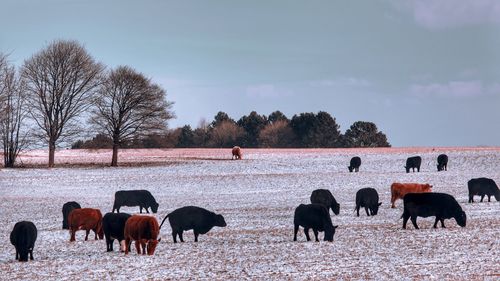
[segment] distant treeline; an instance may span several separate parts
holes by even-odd
[[[342,134],[336,121],[329,113],[321,111],[316,114],[312,113],[299,113],[288,119],[281,111],[275,111],[268,116],[252,111],[249,115],[243,116],[237,121],[231,118],[224,112],[217,113],[212,122],[202,121],[195,130],[188,125],[159,134],[157,133],[134,138],[120,145],[125,148],[191,148],[195,147],[204,148],[227,148],[237,145],[247,148],[339,148],[362,147],[390,147],[386,135],[378,130],[376,125],[372,122],[358,121],[354,123]],[[79,140],[73,144],[71,148],[85,148],[89,149],[108,148],[113,147],[113,141],[106,135],[99,134],[90,140]]]

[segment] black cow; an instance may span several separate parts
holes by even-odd
[[[379,202],[379,196],[377,192],[374,188],[363,188],[359,190],[358,190],[356,194],[356,205],[355,210],[357,211],[357,215],[359,218],[359,213],[360,207],[364,207],[367,215],[368,216],[373,215],[371,216],[377,215],[379,207],[382,203]]]
[[[318,189],[313,191],[310,197],[311,204],[312,203],[322,204],[326,209],[327,207],[327,211],[330,207],[336,216],[337,215],[339,214],[340,206],[330,191],[326,189]]]
[[[113,252],[113,244],[115,239],[119,240],[118,241],[121,247],[121,242],[125,240],[124,234],[125,224],[128,219],[132,215],[125,213],[106,213],[103,219],[103,229],[106,240],[107,252]]]
[[[307,241],[311,240],[309,236],[309,229],[313,230],[315,237],[315,241],[318,242],[318,232],[325,231],[324,240],[325,241],[333,242],[333,238],[335,233],[335,229],[339,226],[333,226],[328,210],[321,204],[301,204],[295,209],[294,218],[294,241],[297,241],[297,234],[300,226],[304,227],[304,231]]]
[[[356,157],[352,157],[350,161],[350,166],[348,166],[349,173],[350,172],[354,172],[352,171],[359,172],[359,168],[361,164],[361,158],[357,156]]]
[[[120,207],[125,206],[140,206],[140,213],[142,213],[143,207],[149,214],[148,207],[150,207],[153,213],[157,213],[157,210],[159,205],[155,199],[149,191],[145,190],[129,190],[125,191],[117,191],[115,194],[115,198],[112,212],[116,210],[118,214]]]
[[[11,243],[15,246],[16,250],[16,260],[23,261],[28,261],[28,253],[31,260],[33,260],[33,251],[35,243],[37,236],[37,228],[32,222],[28,221],[21,221],[16,223],[10,235],[10,239]]]
[[[437,158],[437,162],[438,162],[437,166],[437,170],[440,171],[447,171],[448,156],[445,154],[440,154]]]
[[[174,243],[178,243],[176,237],[178,235],[181,242],[184,242],[183,237],[183,231],[194,229],[195,242],[198,242],[198,238],[199,234],[205,234],[215,226],[224,227],[227,225],[223,216],[199,207],[191,206],[187,206],[175,210],[165,217],[160,225],[160,229],[166,219],[168,218],[172,229],[172,234]]]
[[[69,229],[68,222],[68,216],[71,211],[75,209],[81,209],[81,208],[80,204],[74,201],[70,201],[65,203],[62,208],[63,218],[63,224],[62,229]]]
[[[415,167],[417,170],[417,172],[421,172],[420,171],[421,162],[422,160],[420,156],[413,156],[415,157],[411,157],[407,158],[406,163],[405,170],[406,168],[406,173],[410,173],[409,172],[411,168],[414,173],[415,171]]]
[[[405,230],[408,219],[410,218],[415,228],[419,229],[416,222],[417,216],[423,217],[436,216],[435,222],[433,227],[436,228],[439,220],[443,228],[445,227],[444,223],[444,219],[454,218],[459,226],[464,227],[466,226],[466,214],[453,196],[443,193],[433,193],[429,192],[427,193],[409,193],[405,195],[403,199],[404,203],[404,211],[401,217],[403,220],[403,228]]]
[[[500,201],[500,191],[495,181],[489,178],[476,178],[468,181],[469,199],[469,204],[474,202],[473,198],[475,194],[481,196],[480,202],[483,202],[484,197],[488,195],[488,202],[490,202],[491,196],[494,196],[497,201]]]

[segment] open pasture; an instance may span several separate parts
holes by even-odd
[[[500,204],[494,199],[489,203],[468,203],[467,180],[478,177],[489,177],[500,183],[500,148],[425,148],[387,149],[268,149],[243,149],[243,161],[231,160],[231,149],[132,150],[121,152],[120,159],[130,164],[117,168],[94,166],[111,160],[108,151],[61,151],[56,154],[58,168],[0,170],[0,240],[0,271],[2,280],[26,279],[35,280],[113,279],[128,280],[207,279],[357,279],[494,280],[500,278]],[[69,242],[69,231],[62,229],[61,206],[68,201],[77,201],[84,207],[99,208],[103,214],[111,211],[115,192],[130,189],[148,189],[160,204],[156,217],[159,221],[176,208],[188,205],[199,206],[223,215],[227,223],[225,228],[214,228],[195,244],[192,231],[184,233],[185,243],[173,243],[168,223],[161,228],[161,238],[154,256],[138,256],[134,251],[127,256],[118,251],[107,253],[105,240],[94,241],[92,233],[88,242],[83,241],[84,231],[77,232],[76,242]],[[461,229],[452,218],[445,221],[447,228],[432,229],[434,218],[418,218],[419,231],[410,224],[407,230],[402,229],[402,200],[396,201],[396,209],[390,209],[390,185],[394,182],[432,183],[433,191],[449,193],[455,197],[467,214],[467,226]],[[309,203],[310,192],[319,188],[328,188],[340,204],[340,213],[337,217],[331,213],[333,224],[338,226],[333,242],[306,242],[301,228],[298,242],[293,242],[293,215],[295,207],[302,203]],[[14,222],[31,219],[39,229],[32,262],[21,263],[14,260],[15,249],[8,241]],[[382,205],[377,216],[367,217],[364,211],[357,218],[354,211],[356,190],[371,186],[378,191]],[[406,173],[404,167],[406,157],[420,154],[423,160],[420,173]],[[46,158],[44,151],[35,151],[22,156],[25,165],[39,165]],[[449,155],[448,172],[436,172],[436,158],[441,152]],[[357,155],[363,160],[359,173],[348,173],[349,158]],[[138,213],[140,208],[123,207],[121,212]],[[78,163],[83,165],[76,167],[67,167]],[[149,163],[141,167],[136,163]]]

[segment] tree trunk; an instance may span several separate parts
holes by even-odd
[[[55,145],[55,141],[49,141],[49,160],[48,167],[50,168],[54,167],[55,153],[56,146]]]
[[[119,144],[114,142],[113,145],[112,153],[112,157],[111,166],[114,167],[118,166],[118,152]]]

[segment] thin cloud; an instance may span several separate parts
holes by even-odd
[[[433,30],[439,30],[469,25],[486,24],[500,24],[500,1],[494,0],[441,0],[437,1],[433,0],[412,0],[404,2],[394,1],[395,5],[400,9],[408,11],[412,13],[416,23],[426,28]]]
[[[472,81],[452,81],[445,83],[416,84],[411,85],[409,90],[411,94],[417,97],[426,98],[438,97],[445,98],[472,98],[481,96],[490,93],[491,86],[487,87],[484,87],[481,81],[474,80]]]
[[[291,90],[286,89],[282,88],[279,88],[273,84],[260,84],[258,85],[253,85],[249,86],[246,88],[246,92],[247,96],[255,98],[278,98],[291,96],[293,94]]]

